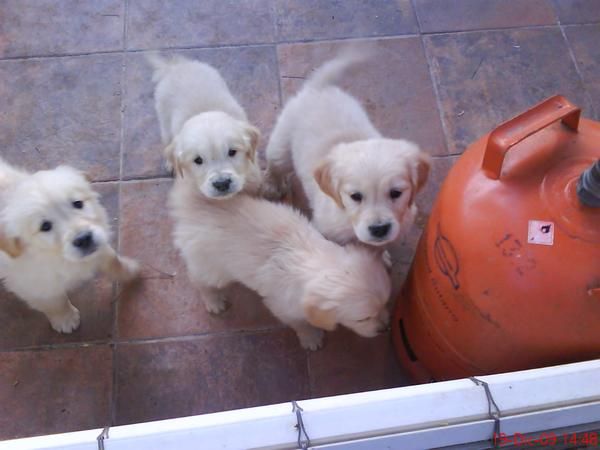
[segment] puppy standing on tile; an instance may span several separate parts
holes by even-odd
[[[371,246],[380,247],[395,241],[409,229],[416,217],[415,195],[423,188],[428,176],[431,159],[413,143],[405,140],[384,138],[371,122],[364,110],[355,98],[332,84],[351,65],[364,59],[356,50],[348,50],[336,58],[326,63],[312,74],[299,93],[288,102],[277,121],[266,150],[267,164],[263,194],[268,198],[278,198],[285,194],[290,174],[295,173],[300,180],[312,210],[313,223],[325,237],[341,244],[358,241]]]
[[[254,161],[258,132],[246,122],[245,115],[215,70],[203,63],[178,58],[167,60],[154,56],[151,61],[155,69],[155,104],[167,146],[166,155],[174,169],[176,178],[169,199],[170,213],[175,223],[174,240],[185,261],[190,279],[200,294],[209,312],[220,313],[227,306],[222,292],[230,283],[239,282],[258,292],[272,313],[295,330],[303,347],[315,350],[322,344],[323,330],[333,330],[339,323],[369,338],[387,327],[388,313],[385,307],[390,294],[390,281],[380,258],[363,248],[351,246],[342,247],[325,239],[304,217],[287,205],[272,203],[253,196],[260,184],[260,173]],[[219,182],[230,180],[228,191],[222,192]]]
[[[100,270],[116,280],[127,281],[136,276],[139,269],[136,261],[117,255],[110,245],[110,232],[106,213],[89,183],[81,173],[70,167],[64,166],[31,174],[13,167],[0,158],[0,275],[5,287],[23,300],[32,308],[44,313],[55,330],[62,333],[69,333],[78,328],[81,315],[68,299],[68,292],[89,280]]]

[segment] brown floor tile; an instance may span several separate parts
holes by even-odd
[[[561,94],[584,108],[584,114],[589,115],[591,110],[585,98],[583,86],[577,73],[562,35],[558,28],[475,32],[448,35],[426,36],[424,38],[439,96],[450,153],[460,153],[477,138],[486,133],[504,121],[552,95]]]
[[[357,0],[346,0],[342,2],[335,0],[281,0],[276,2],[278,41],[284,41],[330,39],[354,37],[364,37],[418,33],[418,28],[410,0],[372,0],[368,2]]]
[[[79,57],[9,61],[0,61],[0,95],[3,100],[0,106],[0,146],[6,161],[33,170],[50,168],[62,164],[69,164],[87,172],[94,180],[118,179],[121,125],[120,112],[121,103],[120,82],[122,57],[115,55],[96,55]]]
[[[2,14],[0,14],[0,57],[9,57],[81,53],[116,50],[122,49],[123,26],[123,2],[116,0],[105,0],[101,2],[83,2],[76,0],[3,0],[2,5]]]
[[[106,276],[99,275],[93,280],[85,284],[75,291],[69,294],[72,303],[80,310],[81,318],[81,325],[76,331],[70,334],[60,334],[52,329],[47,319],[43,314],[31,309],[13,295],[0,288],[0,321],[3,325],[0,329],[0,351],[33,346],[72,342],[106,341],[111,338],[113,326],[113,284]],[[94,188],[102,195],[102,203],[107,210],[108,216],[111,220],[116,242],[118,207],[118,186],[115,182],[105,184],[95,184]]]
[[[421,31],[425,33],[472,30],[496,28],[508,28],[541,25],[557,24],[556,14],[551,0],[484,0],[414,0]]]
[[[583,78],[587,92],[591,97],[593,106],[595,110],[595,118],[600,120],[600,79],[598,75],[600,72],[600,26],[596,25],[586,25],[582,26],[571,26],[563,28],[573,51],[580,72]]]
[[[440,155],[447,154],[435,98],[426,61],[419,38],[393,38],[355,42],[354,45],[363,46],[372,55],[369,61],[348,70],[348,74],[340,80],[339,85],[360,100],[376,127],[387,137],[413,140],[431,154]],[[334,57],[345,44],[328,42],[326,43],[281,45],[278,49],[282,82],[282,93],[285,100],[300,89],[306,75],[325,61]]]
[[[167,2],[160,0],[130,0],[128,6],[127,45],[129,49],[148,49],[178,47],[195,47],[234,44],[265,43],[273,42],[274,24],[271,1],[259,0],[205,0],[198,2]]]
[[[561,24],[600,23],[600,3],[596,0],[554,0],[559,19]]]
[[[260,129],[263,134],[259,148],[264,148],[279,110],[279,96],[277,74],[277,63],[274,47],[268,46],[254,47],[177,51],[176,53],[206,62],[220,70],[233,94],[246,110],[250,121]],[[145,177],[166,174],[162,157],[162,148],[158,122],[154,108],[153,95],[152,72],[143,54],[128,54],[127,59],[127,78],[123,172],[124,178]],[[163,52],[166,56],[172,52]]]
[[[69,349],[56,349],[43,351],[6,352],[0,353],[0,440],[20,437],[59,433],[82,430],[109,425],[110,417],[110,403],[112,384],[112,353],[110,348],[105,346],[95,346]]]
[[[180,341],[149,344],[120,344],[117,349],[117,377],[116,422],[120,424],[185,416],[296,400],[309,397],[305,351],[300,348],[294,333],[289,330],[265,333],[213,336]]]
[[[317,351],[309,353],[309,366],[312,396],[320,397],[382,389],[407,385],[408,379],[397,361],[389,335],[382,335],[375,338],[367,339],[356,335],[348,330],[340,329],[332,333],[327,334],[324,348]]]
[[[118,327],[120,339],[127,339],[186,335],[221,330],[253,329],[280,325],[265,308],[257,295],[240,286],[233,286],[229,291],[230,309],[215,317],[207,312],[197,292],[188,281],[185,266],[172,244],[171,223],[167,215],[166,200],[171,180],[128,183],[122,185],[121,204],[121,249],[124,254],[137,258],[144,266],[142,282],[124,291],[120,297],[118,305]],[[171,279],[160,272],[175,274]]]

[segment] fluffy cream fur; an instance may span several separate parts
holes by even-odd
[[[340,246],[324,238],[306,219],[289,206],[246,195],[238,195],[224,201],[207,198],[183,180],[177,179],[169,200],[171,214],[176,224],[174,233],[175,243],[186,263],[190,279],[198,290],[209,312],[218,313],[224,310],[226,305],[221,290],[231,283],[239,282],[258,292],[263,298],[266,305],[275,316],[295,330],[303,347],[314,350],[321,346],[323,330],[333,330],[339,323],[362,336],[371,337],[386,328],[388,321],[387,303],[390,293],[390,281],[380,256],[360,246]]]
[[[98,195],[81,173],[70,167],[61,166],[53,170],[44,170],[32,174],[16,169],[0,159],[0,277],[4,282],[5,287],[23,300],[32,308],[45,313],[55,331],[70,333],[78,327],[80,322],[79,312],[69,301],[66,293],[93,277],[100,270],[113,278],[125,281],[137,275],[139,268],[135,261],[117,255],[110,245],[110,232],[105,211],[98,201]]]
[[[256,161],[256,150],[260,132],[248,122],[245,112],[232,95],[218,71],[209,65],[198,61],[190,60],[178,55],[169,60],[152,54],[148,59],[154,68],[155,106],[160,125],[162,140],[166,146],[165,155],[170,166],[178,177],[184,178],[207,197],[224,199],[241,192],[255,193],[260,186],[261,174]]]
[[[373,125],[357,100],[331,83],[350,65],[363,58],[355,51],[348,51],[337,58],[326,63],[313,74],[300,92],[287,103],[276,124],[266,150],[268,165],[263,193],[268,198],[277,198],[285,194],[287,177],[293,172],[298,176],[312,209],[314,225],[328,238],[342,244],[358,240],[372,246],[382,246],[398,239],[412,224],[416,216],[415,195],[424,185],[428,175],[430,158],[413,143],[405,140],[384,139]]]
[[[385,306],[390,293],[390,282],[382,262],[364,249],[352,247],[344,248],[326,240],[298,213],[286,205],[276,204],[247,195],[256,191],[260,181],[254,159],[255,140],[251,135],[258,135],[245,121],[245,116],[214,69],[202,63],[176,59],[170,62],[155,60],[156,104],[165,142],[173,138],[169,153],[178,174],[169,199],[170,213],[175,223],[174,240],[186,263],[190,279],[198,290],[209,312],[220,313],[226,306],[221,290],[231,283],[240,282],[258,292],[274,315],[295,329],[303,346],[312,349],[319,348],[324,330],[331,330],[339,323],[364,336],[373,336],[387,325],[388,314]],[[210,186],[211,172],[223,174],[225,164],[237,188],[229,195],[216,195]],[[237,149],[246,163],[232,163],[227,149]],[[199,167],[194,161],[198,156],[204,161]]]

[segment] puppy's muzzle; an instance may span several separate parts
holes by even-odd
[[[91,254],[95,252],[98,247],[97,243],[94,239],[93,233],[89,231],[84,231],[76,235],[72,242],[73,246],[78,249],[82,256],[86,256]]]
[[[372,236],[377,239],[382,239],[386,237],[388,235],[391,228],[391,224],[389,223],[385,223],[387,224],[378,224],[369,226],[368,229],[371,235]]]
[[[221,193],[225,193],[229,192],[231,185],[232,181],[231,178],[221,178],[211,183],[213,187],[213,188],[219,192]]]

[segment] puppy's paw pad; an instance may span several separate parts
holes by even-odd
[[[208,312],[215,315],[221,314],[229,308],[229,303],[223,298],[216,298],[218,299],[213,299],[209,301],[205,301],[205,306]]]
[[[80,324],[80,313],[78,309],[71,305],[69,305],[69,309],[65,314],[58,316],[54,316],[49,318],[53,329],[58,332],[67,334],[72,332],[78,328]]]
[[[300,343],[303,348],[308,350],[315,351],[319,349],[323,346],[324,332],[316,328],[312,330],[308,330],[301,332],[297,332]]]

